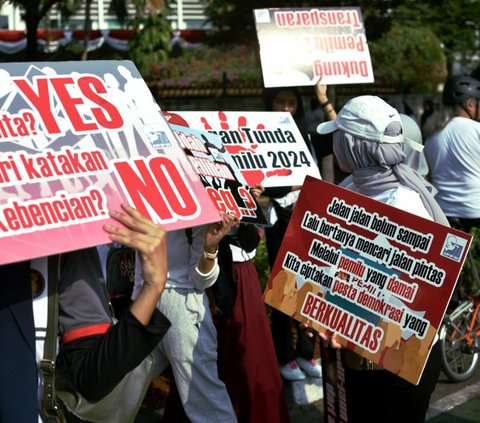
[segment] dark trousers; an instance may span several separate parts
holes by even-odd
[[[408,423],[424,423],[431,395],[434,390],[441,370],[440,352],[440,344],[438,340],[433,347],[420,381],[417,386],[385,370],[354,370],[345,366],[348,423]]]

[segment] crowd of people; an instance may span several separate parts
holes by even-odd
[[[56,366],[69,373],[77,389],[88,400],[95,401],[103,397],[148,355],[153,354],[157,376],[170,365],[173,377],[164,421],[176,422],[289,422],[284,382],[322,377],[322,371],[318,355],[319,335],[298,324],[289,316],[275,309],[267,313],[254,260],[259,242],[265,235],[269,266],[273,266],[302,186],[266,188],[260,185],[251,189],[256,198],[268,197],[267,224],[264,228],[240,222],[237,216],[221,213],[217,223],[168,232],[126,204],[122,210],[109,212],[119,225],[104,225],[111,240],[136,250],[135,281],[130,304],[114,325],[104,287],[104,276],[98,250],[93,248],[61,254],[59,272],[59,333],[61,346]],[[480,82],[468,76],[456,76],[446,82],[443,95],[444,105],[450,109],[450,120],[424,140],[418,123],[377,96],[361,96],[351,99],[337,112],[327,96],[327,87],[319,83],[314,87],[317,104],[323,111],[322,122],[314,131],[306,124],[302,98],[293,86],[266,91],[266,110],[290,112],[325,179],[380,201],[448,226],[448,218],[461,218],[468,229],[480,222]],[[37,390],[43,384],[37,368],[43,353],[35,339],[34,302],[42,298],[32,298],[31,273],[35,266],[45,266],[45,259],[0,266],[0,310],[1,377],[9,382],[0,384],[0,422],[37,422],[42,409]],[[423,422],[441,369],[437,341],[433,346],[419,385],[414,385],[381,368],[368,366],[351,352],[345,351],[348,422]],[[218,280],[221,269],[236,281],[236,297],[231,311],[225,316],[215,316],[209,289]],[[409,139],[425,145],[425,156],[409,148]],[[218,260],[219,250],[228,249],[228,263]],[[349,176],[340,182],[334,172],[335,166]],[[340,348],[336,340],[326,338],[333,347]],[[376,407],[364,407],[375,397]],[[295,346],[292,339],[293,327],[297,335]]]

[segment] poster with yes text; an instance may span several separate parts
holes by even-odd
[[[323,333],[337,333],[341,344],[348,349],[411,382],[417,385],[429,355],[435,335],[440,325],[471,242],[471,235],[433,222],[327,182],[307,177],[296,205],[264,294],[266,303]]]
[[[131,61],[84,61],[72,62],[4,63],[0,70],[0,265],[111,242],[102,225],[116,222],[107,214],[110,209],[120,209],[120,204],[126,202],[169,230],[178,229],[218,221],[218,213],[182,149],[178,144],[146,84]]]

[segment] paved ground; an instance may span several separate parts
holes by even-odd
[[[435,391],[432,397],[429,411],[427,414],[427,423],[480,423],[480,370],[471,379],[465,382],[457,384],[450,383],[442,372]],[[291,423],[323,423],[323,400],[316,401],[306,405],[296,405],[292,400],[292,393],[287,390],[287,396],[289,399]]]
[[[469,381],[457,384],[450,383],[442,372],[431,400],[431,405],[427,417],[427,423],[480,423],[480,369]],[[286,386],[286,392],[290,415],[291,423],[324,423],[323,412],[323,398],[319,397],[317,386],[321,382],[317,379],[316,384],[311,381],[307,383],[306,391],[308,399],[302,397],[291,384]],[[139,415],[134,423],[162,423],[161,412]],[[298,405],[299,398],[304,405]]]

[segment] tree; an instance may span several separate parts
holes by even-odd
[[[25,22],[27,43],[26,50],[26,60],[36,60],[38,55],[37,40],[37,30],[40,22],[47,14],[54,5],[64,1],[62,0],[0,0],[0,5],[7,2],[16,7],[20,7],[24,9],[24,13],[23,18]]]
[[[134,28],[138,30],[135,36],[130,40],[129,44],[130,56],[142,75],[149,76],[152,72],[154,66],[167,61],[171,49],[170,46],[171,28],[166,16],[168,12],[168,3],[164,0],[134,0],[137,12],[135,18],[132,23]]]
[[[378,40],[369,43],[369,45],[376,82],[382,85],[393,86],[401,86],[403,90],[410,90],[416,92],[432,92],[436,90],[438,84],[444,81],[447,75],[446,59],[440,41],[429,27],[412,27],[398,24],[394,24],[391,29]]]
[[[394,20],[400,24],[421,27],[429,27],[436,35],[442,44],[447,61],[448,72],[453,74],[454,64],[458,62],[471,71],[475,65],[471,59],[478,53],[479,47],[480,15],[480,0],[424,0],[420,2],[413,0],[406,0],[404,4],[393,12]]]
[[[364,19],[368,40],[375,40],[390,29],[392,18],[391,11],[407,0],[325,0],[321,2],[313,0],[277,0],[273,2],[269,0],[205,0],[207,16],[214,27],[219,29],[221,33],[217,40],[225,42],[248,44],[256,44],[256,34],[253,13],[254,9],[277,7],[287,7],[291,8],[302,7],[360,7]]]

